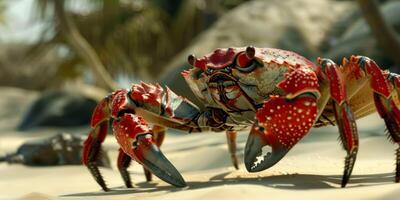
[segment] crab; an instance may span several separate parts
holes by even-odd
[[[316,64],[291,51],[269,48],[249,47],[217,49],[208,55],[198,58],[193,55],[188,55],[188,63],[193,67],[181,73],[195,95],[205,106],[202,110],[185,98],[177,95],[167,87],[143,83],[133,84],[131,88],[118,90],[103,99],[96,107],[91,122],[92,129],[84,145],[83,161],[104,191],[108,190],[96,164],[102,144],[109,130],[113,132],[120,147],[118,158],[118,168],[127,187],[133,187],[127,169],[133,160],[143,165],[149,181],[152,174],[177,187],[185,187],[186,183],[178,171],[168,160],[160,150],[165,134],[166,127],[189,132],[201,132],[206,130],[219,131],[226,131],[233,164],[237,167],[236,148],[236,132],[249,127],[250,131],[245,147],[244,160],[246,168],[249,172],[258,172],[269,168],[279,161],[314,127],[320,127],[332,124],[338,126],[342,146],[346,152],[344,170],[341,186],[345,187],[349,180],[357,156],[359,141],[356,120],[373,113],[377,111],[385,123],[391,139],[395,143],[400,144],[400,112],[399,108],[400,76],[381,69],[373,60],[363,56],[352,56],[348,59],[344,58],[340,66],[329,59],[319,57]],[[397,148],[395,181],[400,182],[400,148]]]

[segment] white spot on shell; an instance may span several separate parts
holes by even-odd
[[[298,113],[302,113],[304,111],[302,109],[298,109],[297,111]]]

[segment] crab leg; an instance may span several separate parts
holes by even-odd
[[[108,121],[105,121],[95,127],[90,133],[87,139],[84,143],[83,155],[82,157],[84,165],[86,165],[92,175],[97,183],[101,186],[104,191],[109,191],[103,178],[98,167],[97,161],[98,161],[100,156],[101,144],[103,143],[108,131]]]
[[[374,99],[375,105],[380,116],[383,118],[392,141],[400,145],[400,112],[399,106],[400,98],[399,100],[400,90],[400,76],[396,74],[383,71],[379,68],[375,62],[366,57],[358,56],[359,57],[352,56],[351,61],[359,64],[371,77],[371,86],[374,91]],[[395,182],[400,182],[400,146],[396,149],[396,167]]]
[[[237,133],[236,131],[232,131],[228,130],[227,132],[226,130],[227,142],[229,151],[231,156],[231,160],[233,165],[235,168],[235,169],[239,169],[237,156],[236,153],[236,148],[237,150],[236,143]]]
[[[399,75],[385,71],[381,70],[379,66],[372,60],[367,57],[361,56],[351,56],[350,61],[344,59],[343,66],[351,69],[353,77],[360,80],[360,77],[368,77],[369,81],[369,85],[373,92],[373,96],[376,108],[381,118],[383,118],[392,141],[400,145],[400,112],[399,107],[400,103],[399,94],[400,79]],[[400,181],[400,147],[397,148],[396,155],[396,174],[395,181],[398,182]]]
[[[102,176],[98,167],[97,162],[100,156],[101,146],[105,139],[109,130],[110,126],[110,110],[108,106],[112,96],[108,96],[99,102],[94,111],[92,116],[91,125],[92,129],[88,137],[84,143],[83,147],[82,160],[83,164],[86,165],[97,183],[101,186],[104,191],[109,191]]]
[[[354,166],[357,155],[358,149],[358,134],[354,116],[350,107],[347,101],[340,104],[334,102],[335,116],[336,122],[339,128],[340,135],[340,139],[342,143],[343,147],[346,151],[347,155],[345,159],[345,166],[341,186],[345,187],[349,180]]]
[[[375,93],[374,96],[375,104],[380,115],[383,118],[392,141],[400,145],[400,111],[391,99],[387,99],[380,95]],[[400,180],[400,147],[398,147],[396,151],[396,171],[395,182],[399,182]]]
[[[127,170],[131,163],[131,157],[127,154],[120,148],[119,151],[117,162],[118,169],[125,184],[127,188],[131,188],[133,187],[132,184],[129,172]]]
[[[348,182],[352,172],[355,162],[358,150],[358,136],[357,127],[355,121],[354,115],[350,106],[349,101],[347,95],[347,89],[345,84],[343,72],[340,69],[337,64],[332,61],[328,59],[318,59],[318,63],[320,64],[322,68],[325,72],[326,77],[329,81],[330,93],[331,97],[333,100],[333,106],[335,113],[335,119],[338,126],[339,127],[340,137],[343,147],[346,151],[347,155],[345,159],[345,166],[341,186],[345,187]]]

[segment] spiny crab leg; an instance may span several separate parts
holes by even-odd
[[[380,116],[384,119],[386,126],[391,138],[394,143],[397,143],[399,146],[396,151],[396,167],[395,182],[399,182],[400,180],[400,111],[394,103],[393,99],[391,98],[387,99],[382,96],[378,94],[374,94],[374,98],[376,106],[378,109]],[[399,86],[396,86],[396,90],[397,88]]]
[[[379,66],[372,60],[366,57],[362,56],[352,56],[349,62],[344,62],[343,65],[345,67],[349,67],[356,66],[355,71],[363,71],[370,80],[370,86],[373,91],[373,95],[376,108],[381,118],[383,118],[392,141],[400,145],[400,114],[399,105],[400,89],[400,76],[396,74],[390,73],[386,71],[381,70]],[[400,181],[400,146],[399,146],[396,152],[396,172],[395,181],[398,182]],[[359,72],[354,74],[360,74]]]
[[[333,100],[333,105],[335,112],[336,123],[338,124],[342,143],[344,148],[347,152],[345,163],[345,168],[342,181],[342,187],[345,187],[350,177],[357,153],[358,147],[358,139],[357,128],[355,122],[354,115],[349,105],[348,96],[352,95],[361,87],[363,80],[368,80],[369,86],[373,92],[373,96],[376,108],[379,114],[384,120],[391,138],[395,143],[400,144],[400,125],[399,94],[400,79],[399,75],[391,74],[387,71],[383,71],[373,60],[363,56],[351,56],[350,60],[344,59],[341,67],[339,67],[329,59],[319,59],[318,62],[325,71],[326,77],[330,83],[331,96]],[[396,176],[395,181],[399,183],[400,177],[400,146],[396,152]],[[353,92],[351,95],[349,90]]]
[[[117,160],[117,166],[123,180],[127,188],[131,188],[133,187],[129,173],[127,170],[131,163],[131,157],[127,154],[120,148]]]
[[[318,63],[322,66],[321,67],[324,71],[329,83],[331,97],[333,101],[333,105],[335,113],[335,121],[339,128],[340,135],[340,139],[342,143],[343,147],[346,151],[347,155],[345,159],[345,166],[341,186],[345,187],[348,182],[352,172],[355,162],[357,156],[358,148],[358,133],[354,115],[349,103],[346,85],[343,77],[345,77],[343,73],[338,66],[332,61],[328,59],[318,59]]]
[[[375,81],[371,81],[372,88],[376,88],[374,94],[374,99],[375,105],[380,116],[383,118],[391,139],[395,143],[399,146],[396,151],[396,165],[395,182],[400,182],[400,111],[399,107],[400,103],[400,76],[396,74],[386,72],[379,69],[375,62],[365,57],[352,57],[353,62],[359,63]]]
[[[108,121],[104,121],[95,127],[90,133],[87,139],[84,143],[83,155],[82,157],[84,165],[86,165],[97,183],[99,184],[104,191],[109,191],[109,190],[99,170],[98,165],[97,163],[101,155],[99,155],[101,148],[101,144],[103,143],[108,131]]]

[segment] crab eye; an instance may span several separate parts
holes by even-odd
[[[189,55],[187,59],[188,63],[194,67],[196,67],[202,69],[203,71],[207,68],[206,65],[206,61],[203,59],[198,59],[194,56],[196,55],[190,54],[192,55]]]
[[[194,66],[196,58],[194,54],[190,54],[187,59],[189,64],[193,66]]]
[[[255,48],[251,46],[250,46],[246,48],[246,51],[239,54],[236,59],[236,63],[238,66],[243,68],[247,66],[253,61],[255,54]]]
[[[246,51],[239,54],[236,59],[236,65],[238,70],[242,72],[250,72],[256,67],[256,63],[254,58],[255,56],[255,48],[251,46],[250,46],[246,48]]]

